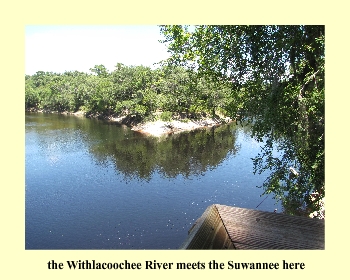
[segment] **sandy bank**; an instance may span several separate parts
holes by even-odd
[[[221,117],[213,118],[208,118],[197,120],[184,119],[180,121],[180,120],[163,121],[159,120],[152,122],[139,123],[130,116],[106,116],[102,117],[98,115],[93,115],[87,116],[86,112],[82,111],[72,112],[60,112],[40,110],[28,110],[30,111],[46,113],[53,113],[74,115],[79,117],[100,118],[110,121],[126,125],[132,128],[131,130],[153,136],[158,137],[169,134],[179,133],[185,131],[189,131],[202,128],[209,128],[215,126],[221,125],[233,121],[229,118],[219,118]]]
[[[168,134],[179,133],[185,131],[189,131],[201,128],[206,128],[215,126],[220,125],[224,123],[228,123],[232,120],[228,119],[213,119],[193,120],[183,121],[173,120],[168,122],[159,120],[154,122],[150,122],[142,124],[137,125],[132,127],[132,130],[136,131],[157,137],[159,137]]]

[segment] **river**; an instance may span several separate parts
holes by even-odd
[[[260,151],[260,144],[249,136],[249,130],[233,124],[207,129],[172,135],[163,140],[143,135],[124,126],[113,123],[73,116],[38,113],[26,113],[25,122],[25,249],[177,249],[186,238],[190,227],[209,205],[215,203],[247,208],[270,211],[281,207],[270,197],[261,196],[263,189],[255,187],[262,184],[267,175],[254,175],[252,158]]]

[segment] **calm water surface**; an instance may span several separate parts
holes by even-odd
[[[211,129],[173,135],[165,139],[146,137],[123,126],[72,116],[35,113],[26,113],[25,127],[26,137],[25,174],[25,239],[26,249],[177,249],[187,237],[189,228],[208,206],[215,203],[255,209],[271,211],[279,207],[272,198],[261,197],[262,189],[255,187],[263,183],[265,176],[253,174],[252,158],[259,152],[259,144],[255,141],[239,126],[232,125]]]

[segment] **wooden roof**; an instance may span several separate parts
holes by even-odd
[[[324,234],[324,220],[312,218],[296,216],[292,216],[280,213],[267,212],[236,207],[215,204],[208,207],[203,214],[190,229],[188,237],[179,249],[324,249],[325,245]]]

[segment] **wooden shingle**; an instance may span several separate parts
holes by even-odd
[[[215,204],[208,207],[190,230],[187,238],[180,248],[183,249],[325,249],[324,230],[324,220],[310,218],[297,216],[292,216],[280,213],[274,213],[223,205]]]

